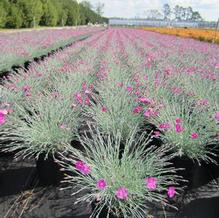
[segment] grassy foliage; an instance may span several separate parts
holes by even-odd
[[[85,190],[86,190],[86,194],[79,198],[78,202],[83,201],[87,201],[91,202],[96,200],[98,201],[97,206],[92,215],[92,217],[99,217],[98,215],[105,206],[108,208],[108,213],[113,213],[127,217],[145,217],[147,214],[147,202],[163,202],[167,203],[166,191],[169,186],[177,185],[178,178],[174,175],[175,169],[171,166],[169,162],[172,156],[167,154],[167,149],[163,148],[147,147],[149,139],[145,138],[145,135],[142,135],[138,138],[136,138],[136,129],[134,128],[125,141],[125,149],[122,157],[120,160],[120,145],[122,142],[122,135],[119,133],[113,135],[103,136],[99,130],[90,128],[91,137],[85,136],[80,138],[84,151],[84,152],[74,149],[70,150],[70,155],[62,162],[60,162],[70,175],[65,179],[69,184],[69,189],[72,186],[79,188],[75,194]],[[85,175],[77,170],[74,166],[77,160],[83,161],[85,163],[89,166],[91,170],[89,174]],[[155,190],[149,190],[146,186],[145,179],[150,177],[157,178],[157,184]],[[123,200],[119,199],[115,194],[119,187],[125,187],[128,191],[128,198]],[[100,179],[104,179],[107,184],[104,190],[98,189],[97,183]]]

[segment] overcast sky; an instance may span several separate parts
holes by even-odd
[[[219,17],[219,0],[89,0],[91,4],[95,6],[98,2],[104,3],[105,5],[104,11],[104,15],[108,17],[127,17],[127,18],[139,16],[142,17],[144,16],[146,11],[152,9],[156,9],[161,10],[164,3],[168,3],[172,6],[178,5],[186,7],[191,5],[193,9],[199,11],[204,19],[209,20],[217,20]]]

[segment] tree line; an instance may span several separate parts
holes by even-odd
[[[0,28],[27,28],[39,26],[66,26],[85,25],[89,23],[102,23],[107,22],[107,19],[102,16],[103,5],[98,4],[95,10],[87,0],[79,3],[75,0],[12,0],[0,0]]]
[[[162,12],[161,12],[158,10],[151,10],[147,11],[147,17],[148,19],[159,20],[168,20],[185,21],[203,21],[203,19],[199,12],[198,11],[194,11],[192,7],[184,7],[177,5],[173,8],[171,8],[169,4],[164,4]]]

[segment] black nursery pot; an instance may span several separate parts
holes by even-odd
[[[48,155],[48,157],[49,158],[45,159],[45,154],[41,154],[36,162],[36,164],[39,180],[39,185],[44,186],[54,185],[55,186],[60,184],[61,180],[65,179],[64,178],[64,172],[61,171],[61,166],[58,165],[58,163],[56,163],[52,155]],[[57,157],[56,157],[57,159],[59,158]]]
[[[99,215],[99,218],[106,218],[108,214],[108,208],[105,206],[101,211]],[[123,218],[123,216],[116,216],[115,214],[111,213],[109,214],[109,218]],[[91,206],[92,208],[92,213],[94,211],[98,203],[96,202],[92,202]]]
[[[175,168],[182,168],[185,170],[181,170],[177,171],[177,173],[178,175],[183,177],[183,179],[189,181],[187,182],[181,181],[180,184],[181,186],[185,186],[187,187],[186,190],[190,190],[196,188],[198,188],[206,184],[210,181],[211,181],[211,176],[209,172],[209,164],[203,163],[201,163],[201,165],[196,161],[194,161],[188,158],[189,157],[182,156],[184,157],[175,157],[172,161],[173,164]]]

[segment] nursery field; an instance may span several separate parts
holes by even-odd
[[[218,148],[219,135],[219,45],[204,43],[193,39],[183,38],[143,30],[120,28],[111,28],[105,29],[96,27],[73,30],[45,30],[0,35],[0,55],[0,70],[3,76],[0,88],[0,217],[49,218],[83,217],[118,218],[219,218],[219,213],[219,156]],[[43,59],[33,59],[43,55]],[[15,65],[21,65],[13,71]],[[28,65],[22,65],[28,60]]]
[[[145,30],[153,31],[155,32],[172,35],[179,36],[187,38],[193,38],[201,41],[212,42],[219,44],[219,31],[215,32],[215,29],[207,29],[189,28],[163,28],[151,27],[142,28]]]

